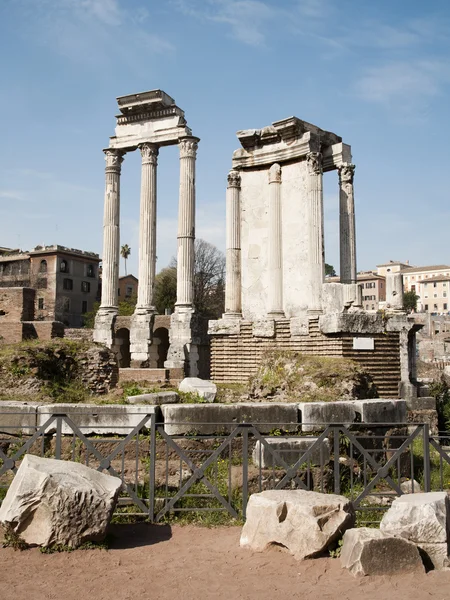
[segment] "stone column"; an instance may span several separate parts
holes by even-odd
[[[181,139],[179,143],[180,153],[180,179],[179,198],[178,231],[177,274],[177,295],[176,310],[193,310],[194,278],[194,253],[195,231],[195,165],[197,148],[199,139],[195,137],[186,137]]]
[[[139,258],[139,267],[138,276],[139,280],[137,304],[131,323],[130,340],[131,363],[133,367],[150,367],[150,347],[152,340],[153,317],[155,310],[153,303],[153,296],[156,265],[156,244],[157,166],[158,147],[154,144],[144,143],[139,146],[142,158],[142,165],[140,207]]]
[[[268,307],[268,316],[272,318],[284,318],[283,303],[282,251],[282,234],[281,211],[281,166],[275,162],[269,170],[269,225],[268,258],[269,280]]]
[[[194,301],[194,264],[195,252],[194,248],[195,234],[195,161],[199,138],[189,136],[179,140],[180,156],[180,181],[178,231],[177,273],[177,300],[174,312],[171,317],[170,344],[165,367],[172,369],[181,369],[186,374],[192,376],[198,376],[198,361],[199,357],[196,344],[193,340],[195,336]]]
[[[340,198],[340,282],[347,284],[356,283],[357,279],[356,252],[355,214],[354,203],[354,191],[353,184],[355,165],[347,163],[343,163],[338,169],[339,176]]]
[[[113,330],[114,320],[118,310],[118,286],[120,251],[120,174],[124,151],[109,148],[104,150],[106,163],[105,172],[106,176],[104,210],[102,266],[102,287],[101,304],[95,320],[94,341],[103,343],[111,347],[113,343]]]
[[[139,246],[139,270],[138,277],[139,281],[136,311],[141,313],[154,312],[153,293],[156,265],[156,218],[157,196],[157,166],[158,146],[146,142],[139,147],[142,158],[141,192],[140,201],[140,223]]]
[[[230,318],[238,318],[242,316],[241,295],[241,224],[240,195],[241,177],[239,171],[231,170],[228,175],[228,184],[226,198],[226,275],[225,298],[225,317]]]
[[[322,287],[324,279],[323,210],[323,177],[322,154],[318,152],[311,152],[307,154],[308,182],[308,204],[309,236],[310,286],[310,296],[308,309],[308,313],[312,315],[322,313]]]

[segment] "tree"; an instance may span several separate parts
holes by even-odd
[[[325,276],[329,276],[334,277],[337,275],[333,266],[326,263],[325,264]]]
[[[403,300],[403,307],[405,311],[410,312],[416,311],[417,307],[417,301],[419,297],[415,292],[411,290],[404,293]]]
[[[225,279],[225,255],[213,245],[199,238],[195,243],[194,284],[194,304],[197,313],[210,318],[219,318],[224,311]],[[167,308],[174,309],[176,298],[176,284],[177,264],[174,257],[169,266],[161,271],[155,278],[155,289],[154,296],[156,308],[160,314]]]
[[[131,252],[131,248],[127,245],[129,244],[125,244],[121,246],[121,250],[120,251],[121,255],[124,260],[125,266],[125,275],[127,275],[127,260],[129,257]]]

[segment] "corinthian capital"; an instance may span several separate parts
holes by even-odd
[[[350,163],[344,163],[338,167],[339,181],[340,185],[347,184],[353,184],[354,175],[355,169],[355,165]]]
[[[193,137],[187,137],[179,140],[180,158],[196,158],[196,153],[197,151],[199,138]]]
[[[139,146],[142,158],[142,164],[152,164],[156,165],[157,163],[158,150],[158,146],[154,144],[148,143],[144,143]]]
[[[120,172],[121,166],[122,161],[123,163],[123,158],[124,152],[120,150],[114,149],[105,149],[104,152],[105,154],[106,168],[114,169]]]
[[[317,175],[322,173],[322,154],[319,152],[311,152],[306,155],[308,170],[310,175]]]
[[[240,188],[241,184],[241,176],[238,170],[231,170],[228,175],[227,177],[228,185],[229,188],[233,187]]]
[[[281,183],[281,167],[277,162],[270,167],[269,172],[269,183]]]

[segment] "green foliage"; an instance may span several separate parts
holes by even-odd
[[[86,328],[90,328],[90,329],[94,328],[95,320],[96,315],[100,306],[100,302],[96,301],[93,305],[92,310],[87,312],[82,315],[83,319],[83,327]]]
[[[179,393],[181,403],[190,404],[202,403],[206,403],[207,401],[197,393],[193,392],[183,392],[179,390],[178,391],[178,395]]]
[[[103,542],[96,542],[88,541],[75,548],[71,546],[60,544],[55,544],[48,546],[39,548],[40,552],[44,554],[51,554],[65,552],[72,552],[76,550],[108,550],[110,545],[110,539],[108,535]]]
[[[28,544],[15,532],[10,528],[6,528],[4,534],[3,547],[12,547],[15,551],[17,550],[21,551],[25,550],[29,548]]]
[[[334,277],[336,276],[336,272],[333,266],[326,263],[325,264],[325,276],[329,276]]]
[[[404,293],[403,300],[403,307],[405,311],[409,312],[416,311],[417,307],[417,301],[420,297],[413,291],[408,291]]]
[[[128,299],[123,300],[119,302],[118,311],[118,316],[129,316],[133,315],[136,306],[137,300],[137,296],[133,296]]]
[[[158,314],[164,314],[166,309],[168,309],[173,312],[176,300],[177,292],[177,270],[173,265],[163,269],[155,276],[154,301]]]
[[[331,558],[338,558],[340,557],[343,545],[343,540],[342,538],[337,542],[337,546],[334,548],[329,550],[329,554]]]
[[[128,244],[125,244],[121,246],[120,254],[124,260],[125,266],[125,275],[127,275],[127,260],[129,257],[131,253],[131,249]]]
[[[436,407],[438,415],[438,426],[440,431],[450,431],[450,388],[444,375],[441,375],[440,379],[433,382],[430,386],[430,393],[436,400]]]

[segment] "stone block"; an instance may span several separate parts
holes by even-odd
[[[253,321],[252,330],[253,337],[272,338],[275,336],[275,320],[271,319],[264,319],[260,320]]]
[[[330,443],[327,438],[318,444],[317,443],[318,438],[314,437],[278,437],[276,438],[266,438],[267,445],[277,453],[286,464],[291,465],[295,464],[312,446],[315,446],[310,454],[303,462],[313,465],[321,466],[329,462],[330,458]],[[255,446],[252,457],[255,465],[262,468],[283,467],[282,463],[258,440]]]
[[[390,507],[383,517],[379,528],[386,533],[407,539],[421,546],[422,543],[446,543],[450,538],[450,501],[447,492],[432,492],[428,493],[406,494],[395,499]]]
[[[206,380],[201,379],[197,377],[187,377],[182,380],[178,387],[179,391],[186,393],[193,393],[204,399],[205,402],[214,402],[217,392],[217,387],[212,381]]]
[[[261,552],[274,544],[283,545],[298,560],[318,556],[340,537],[344,531],[354,525],[355,517],[351,502],[343,496],[300,490],[271,490],[251,495],[247,507],[246,523],[243,528],[240,540],[241,547]]]
[[[0,432],[7,434],[16,435],[20,434],[31,435],[36,432],[37,420],[37,412],[38,404],[34,403],[21,402],[17,401],[0,402]]]
[[[420,396],[416,398],[410,398],[406,400],[407,410],[411,411],[432,410],[436,410],[436,398],[428,396]]]
[[[355,403],[352,401],[344,401],[340,402],[305,402],[298,405],[301,415],[302,431],[305,432],[319,431],[325,429],[327,424],[337,423],[346,425],[347,426],[356,421],[356,416]]]
[[[422,493],[422,490],[419,483],[415,480],[408,480],[401,483],[400,486],[401,491],[405,494],[418,493]]]
[[[126,401],[130,404],[147,404],[157,406],[164,404],[173,404],[179,402],[179,397],[178,393],[171,391],[162,391],[154,393],[142,394],[134,396],[128,396]]]
[[[119,368],[119,378],[120,384],[127,381],[152,382],[166,382],[169,378],[169,370],[164,368]]]
[[[38,427],[42,427],[52,414],[66,414],[80,429],[83,434],[108,434],[125,435],[131,432],[142,420],[147,415],[155,414],[158,421],[159,407],[146,405],[135,405],[131,406],[121,405],[97,405],[75,404],[40,405],[37,410]],[[72,434],[72,429],[65,421],[62,426],[62,434]],[[56,421],[47,426],[46,431],[56,430]],[[150,417],[144,426],[150,429]]]
[[[162,405],[161,409],[163,414],[165,432],[171,435],[180,435],[192,433],[197,433],[203,435],[218,433],[230,433],[238,423],[253,423],[262,434],[270,433],[274,429],[281,429],[287,431],[296,431],[298,427],[298,410],[296,404],[259,403],[207,404],[192,404]]]
[[[240,335],[240,318],[230,318],[224,318],[217,320],[210,320],[208,323],[208,335]]]
[[[383,423],[387,424],[398,423],[406,423],[407,418],[406,409],[406,400],[376,399],[370,399],[368,400],[359,400],[355,401],[355,409],[361,416],[361,421],[364,423]]]
[[[309,319],[306,317],[292,317],[290,320],[290,332],[292,337],[308,336],[309,332]]]
[[[427,543],[420,543],[418,545],[424,556],[422,556],[426,567],[431,568],[431,567],[435,570],[445,570],[450,568],[449,545],[448,543],[437,543],[433,544]]]
[[[104,538],[122,486],[121,480],[78,463],[44,458],[26,454],[0,507],[0,522],[6,530],[12,531],[28,544],[43,546],[61,545],[75,547],[87,541],[100,541]]]
[[[355,576],[395,575],[399,573],[424,572],[424,567],[419,552],[415,544],[404,539],[392,536],[375,528],[362,528],[350,529],[345,532],[343,539],[343,544],[340,557],[342,567],[346,568]]]

